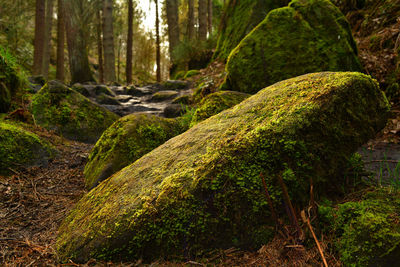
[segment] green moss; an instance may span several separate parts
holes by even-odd
[[[186,71],[182,70],[180,71],[178,71],[173,77],[174,80],[179,80],[183,79],[186,73]]]
[[[61,260],[86,261],[91,258],[111,259],[115,260],[141,258],[148,259],[163,256],[168,258],[197,255],[209,249],[237,246],[252,249],[266,243],[273,234],[274,223],[271,217],[259,175],[263,173],[279,216],[283,217],[286,212],[281,207],[281,191],[277,181],[279,175],[283,176],[294,205],[300,209],[308,205],[310,177],[313,181],[315,198],[338,193],[344,180],[342,175],[343,165],[354,151],[384,127],[387,117],[388,103],[376,82],[369,77],[358,73],[315,73],[280,82],[263,90],[230,109],[199,123],[184,133],[171,139],[103,182],[83,197],[61,225],[57,243],[57,250]]]
[[[179,134],[182,130],[179,123],[174,119],[168,119],[156,116],[145,114],[134,114],[123,117],[117,121],[105,131],[91,152],[89,159],[84,171],[86,188],[91,188],[95,186],[99,183],[124,167],[129,165],[142,156],[162,144],[169,139]]]
[[[286,7],[273,10],[266,17],[252,32],[248,34],[232,52],[229,57],[226,67],[228,74],[226,80],[227,85],[231,90],[249,93],[254,93],[267,86],[276,82],[303,74],[321,71],[361,71],[361,66],[357,57],[357,49],[348,24],[342,13],[329,0],[294,0]]]
[[[222,19],[218,41],[216,50],[214,54],[214,59],[218,58],[224,60],[226,60],[231,52],[247,34],[263,20],[270,10],[286,5],[288,1],[270,0],[244,0],[238,1],[230,0],[227,5]]]
[[[118,119],[117,115],[99,106],[75,91],[56,81],[52,81],[47,84],[33,97],[30,109],[35,119],[36,123],[49,130],[54,130],[65,137],[75,140],[86,142],[96,142],[104,130],[108,128],[114,121]]]
[[[205,97],[199,104],[195,112],[191,122],[191,127],[199,122],[219,113],[220,112],[234,106],[238,104],[248,97],[250,95],[242,93],[231,91],[218,91],[220,92],[213,93]]]
[[[200,74],[200,71],[198,70],[190,70],[188,71],[187,71],[184,77],[184,79],[186,79],[194,76]]]
[[[12,98],[17,92],[20,89],[27,83],[27,79],[25,75],[17,64],[15,59],[10,53],[0,46],[0,113],[8,111],[11,105]]]
[[[154,101],[159,102],[167,100],[172,99],[178,96],[178,92],[176,91],[169,90],[165,91],[161,91],[157,92],[152,95],[151,100]]]
[[[341,260],[345,266],[394,266],[400,261],[400,223],[398,219],[400,215],[400,192],[387,189],[377,189],[364,195],[360,201],[353,201],[340,204],[335,208],[331,208],[324,206],[320,207],[319,211],[323,218],[328,218],[325,222],[330,224],[336,238],[336,246],[339,252]]]
[[[54,151],[51,147],[50,144],[42,140],[35,134],[26,130],[21,127],[2,121],[0,121],[0,174],[5,175],[10,174],[10,169],[18,169],[21,167],[28,167],[47,163],[48,159],[54,155]]]
[[[191,99],[190,95],[184,95],[180,96],[176,98],[172,101],[172,104],[180,104],[187,105],[191,103]]]
[[[174,80],[170,80],[163,83],[163,87],[167,90],[181,90],[187,88],[188,84],[188,83],[184,81]]]

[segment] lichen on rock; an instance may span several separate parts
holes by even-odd
[[[96,142],[103,132],[106,129],[115,121],[119,118],[119,116],[96,104],[74,90],[57,81],[50,81],[33,97],[30,109],[35,119],[36,123],[49,130],[54,130],[58,133],[69,139],[92,143]]]
[[[239,104],[202,122],[180,135],[176,136],[104,181],[82,198],[61,225],[57,242],[58,255],[62,261],[70,260],[84,262],[92,258],[118,260],[140,258],[148,260],[158,257],[194,256],[213,248],[226,248],[234,246],[253,249],[270,241],[274,233],[274,223],[271,217],[259,175],[263,173],[277,212],[282,216],[286,212],[281,208],[282,195],[277,180],[278,175],[283,177],[294,205],[301,208],[308,204],[309,198],[310,178],[312,178],[316,199],[330,193],[334,194],[340,191],[345,179],[341,174],[344,164],[355,150],[383,128],[387,120],[388,102],[375,81],[361,73],[332,73],[328,72],[305,75],[277,83],[248,98]]]
[[[166,141],[182,132],[179,122],[174,119],[168,119],[148,114],[141,114],[140,113],[126,116],[121,118],[108,128],[103,134],[92,150],[84,171],[86,188],[90,188],[95,187],[100,182],[104,180],[124,167],[129,165],[142,156],[160,145]]]
[[[230,55],[226,66],[227,74],[225,87],[231,90],[249,93],[255,93],[263,88],[276,82],[303,74],[321,71],[361,71],[362,69],[357,57],[357,48],[352,36],[348,22],[340,10],[327,0],[293,0],[288,6],[272,10],[260,24],[240,42]]]
[[[21,166],[28,167],[36,165],[47,164],[48,160],[55,154],[55,149],[53,149],[49,143],[41,139],[35,134],[24,129],[17,125],[0,120],[0,174],[5,175],[10,174],[12,170],[18,170]]]

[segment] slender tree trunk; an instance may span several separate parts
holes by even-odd
[[[104,78],[106,82],[113,82],[116,80],[115,69],[115,55],[114,44],[113,21],[113,0],[103,0],[103,38],[104,60]]]
[[[32,71],[34,75],[37,75],[42,74],[43,52],[44,52],[45,30],[45,0],[36,0],[35,24],[34,50],[34,58],[33,67]]]
[[[65,41],[65,17],[63,5],[63,0],[58,0],[57,30],[57,53],[56,74],[56,79],[61,81],[64,82],[65,76],[65,69],[64,65],[65,65],[64,59]]]
[[[97,15],[97,39],[98,59],[98,63],[99,81],[100,83],[104,83],[104,72],[103,55],[103,51],[102,32],[102,23],[101,12],[102,11],[98,10]]]
[[[127,84],[131,84],[132,82],[132,56],[133,50],[132,52],[133,40],[133,2],[132,0],[128,0],[128,30],[127,39],[126,66],[126,80]]]
[[[178,5],[178,1],[176,0],[168,0],[170,1],[166,1],[166,7],[167,21],[168,27],[169,49],[169,53],[171,61],[172,62],[174,62],[173,56],[173,52],[176,47],[179,43],[180,42],[179,37],[180,30],[179,29],[179,24]]]
[[[195,36],[195,30],[194,25],[195,21],[194,14],[194,0],[188,0],[188,27],[187,31],[188,33],[188,38],[189,40],[193,40]]]
[[[208,30],[209,36],[211,36],[213,31],[213,26],[212,22],[213,18],[213,4],[212,0],[208,0],[207,7],[208,5]]]
[[[116,80],[119,84],[120,80],[120,64],[121,60],[120,59],[122,44],[122,40],[120,37],[118,40],[117,57],[117,80]]]
[[[207,0],[199,0],[198,3],[198,15],[199,27],[198,36],[199,40],[204,41],[207,39]]]
[[[156,76],[157,82],[160,82],[161,80],[161,65],[160,60],[161,62],[160,44],[160,35],[159,31],[160,25],[159,20],[158,1],[159,0],[155,0],[156,8],[156,63],[157,67],[156,72]]]
[[[43,75],[47,80],[48,78],[49,66],[50,62],[51,52],[52,29],[53,19],[53,13],[54,1],[52,0],[47,0],[46,15],[45,37],[44,47],[43,60],[42,71]]]
[[[71,83],[94,81],[89,65],[88,56],[86,48],[86,37],[83,30],[79,24],[80,15],[78,9],[73,7],[73,1],[82,1],[80,0],[64,0],[64,7],[66,18],[66,23],[67,43],[68,47],[69,59],[71,78]]]

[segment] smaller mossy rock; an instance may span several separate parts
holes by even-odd
[[[19,126],[5,122],[0,120],[0,174],[5,175],[10,174],[10,169],[17,169],[21,167],[28,167],[38,165],[47,164],[48,160],[55,154],[55,151],[48,142],[42,140],[35,134],[26,130]]]
[[[382,188],[371,191],[364,195],[360,201],[352,201],[340,204],[335,208],[321,205],[319,211],[321,219],[334,233],[336,246],[339,252],[341,260],[344,266],[397,266],[400,261],[400,192],[396,190],[392,191],[387,188]]]
[[[179,93],[177,91],[171,90],[166,90],[164,91],[160,91],[153,94],[150,100],[156,102],[160,102],[172,99],[178,96]]]
[[[190,70],[188,71],[187,71],[184,77],[184,79],[186,79],[194,76],[200,74],[200,71],[198,70]]]
[[[180,70],[182,71],[178,71],[173,77],[174,80],[179,80],[183,79],[186,73],[186,71],[184,70]]]
[[[186,106],[182,104],[170,104],[166,106],[163,112],[164,117],[169,118],[175,118],[183,115],[186,111]]]
[[[116,95],[108,86],[104,85],[96,85],[94,89],[94,93],[97,95],[106,94],[104,95],[114,96]]]
[[[180,104],[187,105],[191,103],[191,96],[189,95],[183,95],[178,97],[174,99],[173,98],[172,104]]]
[[[302,76],[277,83],[248,98],[239,104],[200,123],[183,133],[169,140],[101,183],[80,200],[61,225],[56,246],[61,261],[85,262],[92,258],[115,260],[167,258],[198,255],[208,250],[235,246],[250,249],[254,249],[270,241],[274,234],[275,224],[271,216],[260,177],[262,172],[279,216],[287,213],[282,206],[282,194],[277,178],[282,175],[294,205],[301,209],[308,206],[310,183],[312,177],[315,199],[340,192],[346,180],[342,174],[344,164],[360,145],[365,143],[384,127],[387,120],[388,102],[376,83],[368,76],[358,73],[317,73]]]
[[[222,111],[232,107],[238,104],[250,96],[251,95],[239,92],[231,91],[219,91],[206,96],[199,104],[195,112],[191,122],[191,126],[212,116],[217,114]]]
[[[265,87],[279,81],[300,75],[320,71],[361,71],[362,68],[357,57],[357,48],[352,36],[348,22],[339,9],[328,0],[293,0],[288,7],[279,8],[271,11],[263,21],[250,33],[243,39],[230,55],[226,66],[227,74],[226,80],[227,86],[231,90],[249,93],[255,93]]]
[[[184,81],[176,80],[168,80],[162,84],[165,89],[168,90],[179,90],[186,89],[188,86],[188,82]]]
[[[242,0],[238,1],[234,0],[230,0],[227,5],[223,15],[220,27],[220,31],[216,49],[212,58],[226,60],[231,52],[248,33],[252,30],[265,18],[269,11],[286,5],[290,1],[280,0]]]
[[[110,105],[121,105],[121,103],[114,97],[107,94],[102,93],[96,96],[96,102],[101,104]]]
[[[32,98],[32,102],[30,107],[31,111],[34,116],[36,123],[49,130],[54,130],[58,133],[69,139],[92,143],[96,142],[103,132],[114,122],[119,118],[119,116],[96,104],[74,90],[57,81],[50,81]]]
[[[169,139],[181,133],[181,128],[179,123],[173,119],[168,119],[148,114],[132,114],[121,118],[106,130],[94,147],[90,155],[84,171],[85,179],[85,184],[87,188],[93,188],[99,183],[124,167],[129,165],[142,156],[162,144]]]
[[[0,114],[8,111],[11,105],[11,100],[13,96],[17,93],[17,91],[25,85],[27,81],[27,79],[24,74],[20,69],[15,60],[13,56],[0,46]]]
[[[74,83],[76,84],[73,84],[71,88],[76,91],[85,96],[86,97],[90,97],[91,95],[91,94],[87,88],[87,87],[79,83]]]

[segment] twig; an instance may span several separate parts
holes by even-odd
[[[272,200],[268,191],[268,190],[263,173],[260,173],[260,177],[261,177],[265,192],[266,198],[267,196],[267,200],[271,213],[271,214],[275,222],[277,229],[280,225],[280,224],[274,208]]]
[[[302,221],[303,219],[304,223],[306,223],[313,237],[318,249],[322,259],[325,267],[328,267],[328,265],[324,255],[323,251],[317,238],[313,230],[312,226],[310,222],[310,219],[306,217],[305,212],[303,209],[301,212]]]

